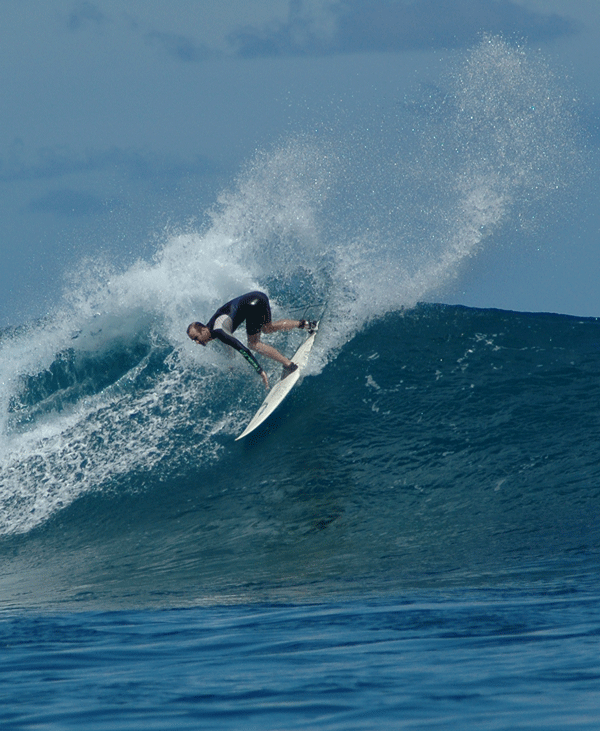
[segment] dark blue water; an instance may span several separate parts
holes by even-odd
[[[549,215],[579,159],[572,117],[545,64],[524,49],[486,37],[448,78],[446,92],[396,108],[409,117],[381,119],[382,140],[360,131],[336,143],[332,131],[314,139],[297,139],[256,157],[210,213],[204,230],[167,234],[152,259],[117,271],[108,262],[83,263],[65,280],[65,297],[45,318],[0,333],[0,720],[3,729],[86,730],[211,729],[597,729],[599,725],[600,403],[600,320],[548,314],[530,314],[429,304],[486,244],[510,248]],[[205,319],[225,300],[255,288],[270,293],[275,317],[299,314],[304,303],[329,302],[305,379],[263,428],[241,442],[234,442],[262,400],[262,382],[241,358],[231,360],[217,344],[197,349],[184,333],[190,320]],[[303,336],[299,331],[268,339],[290,355]]]
[[[13,617],[1,621],[2,676],[0,718],[4,729],[195,729],[341,729],[530,729],[597,728],[600,706],[598,698],[598,593],[549,589],[534,591],[459,591],[409,594],[382,602],[283,606],[264,605],[228,608]]]

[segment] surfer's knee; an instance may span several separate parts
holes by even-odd
[[[248,347],[253,350],[260,351],[262,344],[260,340],[260,333],[252,335],[248,335]]]

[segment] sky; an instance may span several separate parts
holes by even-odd
[[[207,0],[5,0],[0,9],[0,247],[0,325],[15,325],[51,310],[64,285],[65,273],[87,257],[101,256],[123,267],[138,257],[150,257],[168,231],[203,225],[208,209],[253,155],[288,134],[311,131],[338,103],[349,120],[386,99],[405,103],[417,89],[436,85],[449,60],[467,52],[485,33],[514,38],[541,53],[571,99],[581,128],[586,169],[572,182],[567,201],[531,235],[515,230],[514,238],[523,237],[523,246],[490,248],[474,259],[444,296],[446,301],[473,306],[600,316],[600,216],[599,209],[600,83],[600,2],[594,0]]]

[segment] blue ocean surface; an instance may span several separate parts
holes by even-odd
[[[598,728],[598,592],[547,589],[541,590],[402,592],[403,596],[370,602],[334,602],[323,605],[262,605],[182,610],[68,614],[8,617],[0,624],[2,647],[1,727],[13,729],[197,729],[376,729],[460,729]]]
[[[600,319],[431,304],[467,262],[488,244],[512,246],[502,232],[520,221],[522,238],[547,211],[576,157],[571,117],[559,102],[546,66],[500,39],[486,38],[471,53],[441,103],[420,105],[422,130],[413,117],[403,123],[415,136],[401,166],[388,145],[370,146],[328,140],[295,139],[258,155],[214,207],[203,230],[168,232],[152,259],[117,268],[99,259],[76,266],[65,281],[65,296],[47,316],[0,332],[0,724],[6,730],[291,729],[598,729],[600,722],[600,452]],[[235,441],[265,396],[262,382],[241,358],[232,358],[216,343],[200,349],[185,336],[189,321],[208,318],[226,299],[256,288],[269,293],[275,317],[303,316],[307,304],[328,303],[305,376],[277,412],[252,436]],[[267,338],[284,353],[293,354],[304,334],[295,330]],[[279,369],[264,362],[273,381]]]

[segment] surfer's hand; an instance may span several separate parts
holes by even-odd
[[[260,374],[263,381],[266,389],[269,390],[269,381],[267,375],[265,371],[262,371],[261,374]]]

